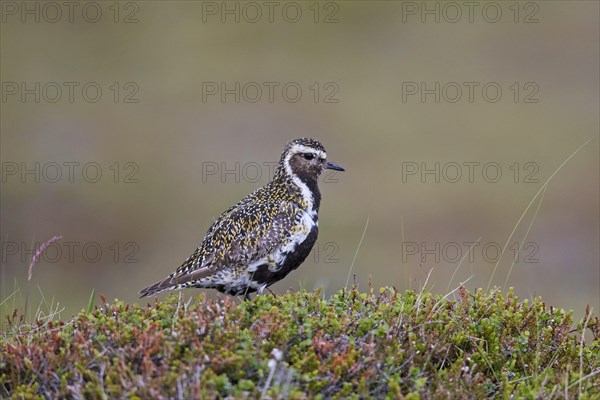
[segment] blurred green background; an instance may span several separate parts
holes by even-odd
[[[275,2],[271,7],[261,2],[144,1],[140,2],[76,2],[72,12],[61,3],[3,2],[1,32],[1,235],[2,241],[1,300],[11,296],[20,305],[26,297],[34,310],[44,296],[47,302],[60,302],[64,319],[86,306],[92,289],[109,298],[136,302],[138,290],[170,274],[190,255],[215,217],[247,193],[268,181],[271,163],[277,161],[286,141],[304,135],[322,140],[330,158],[348,171],[323,177],[319,243],[303,266],[273,287],[274,292],[322,287],[327,295],[345,286],[348,276],[355,274],[361,289],[391,285],[400,289],[421,288],[431,270],[428,287],[442,295],[470,277],[467,288],[487,287],[496,263],[496,249],[503,246],[524,210],[549,177],[580,145],[591,139],[551,180],[529,234],[525,237],[540,198],[535,201],[516,230],[491,282],[503,288],[517,248],[523,245],[507,282],[524,299],[539,295],[550,305],[574,309],[579,316],[587,303],[600,310],[599,209],[599,2],[475,2],[472,10],[460,3],[426,2]],[[35,267],[32,281],[26,281],[32,248],[55,235],[62,235]],[[460,258],[478,238],[479,243],[450,281]],[[440,176],[421,174],[422,167],[435,170],[437,162]],[[461,166],[462,178],[456,179],[456,165]],[[356,253],[368,218],[364,240]]]

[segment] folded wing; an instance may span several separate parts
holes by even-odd
[[[163,291],[195,286],[202,287],[202,282],[209,282],[211,276],[225,269],[229,269],[235,272],[267,256],[284,243],[292,234],[295,227],[302,217],[302,210],[290,202],[272,203],[261,203],[249,202],[236,205],[222,214],[210,227],[204,240],[194,252],[176,271],[166,278],[140,291],[141,297],[149,296]]]

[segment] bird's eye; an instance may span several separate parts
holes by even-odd
[[[304,153],[303,156],[306,160],[311,160],[315,158],[314,154],[310,153]]]

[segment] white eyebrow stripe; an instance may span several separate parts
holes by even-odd
[[[320,150],[298,144],[295,144],[291,147],[290,154],[297,153],[313,153],[317,155],[320,158],[326,159],[326,153]]]

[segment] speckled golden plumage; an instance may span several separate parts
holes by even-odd
[[[282,278],[301,264],[309,253],[318,235],[318,213],[321,197],[316,180],[325,168],[344,170],[335,164],[326,160],[325,148],[317,141],[309,138],[299,138],[291,141],[285,146],[274,177],[269,183],[250,194],[224,212],[210,227],[203,241],[188,259],[174,272],[165,279],[140,291],[143,298],[163,291],[189,287],[214,288],[227,294],[240,295],[262,290]]]

